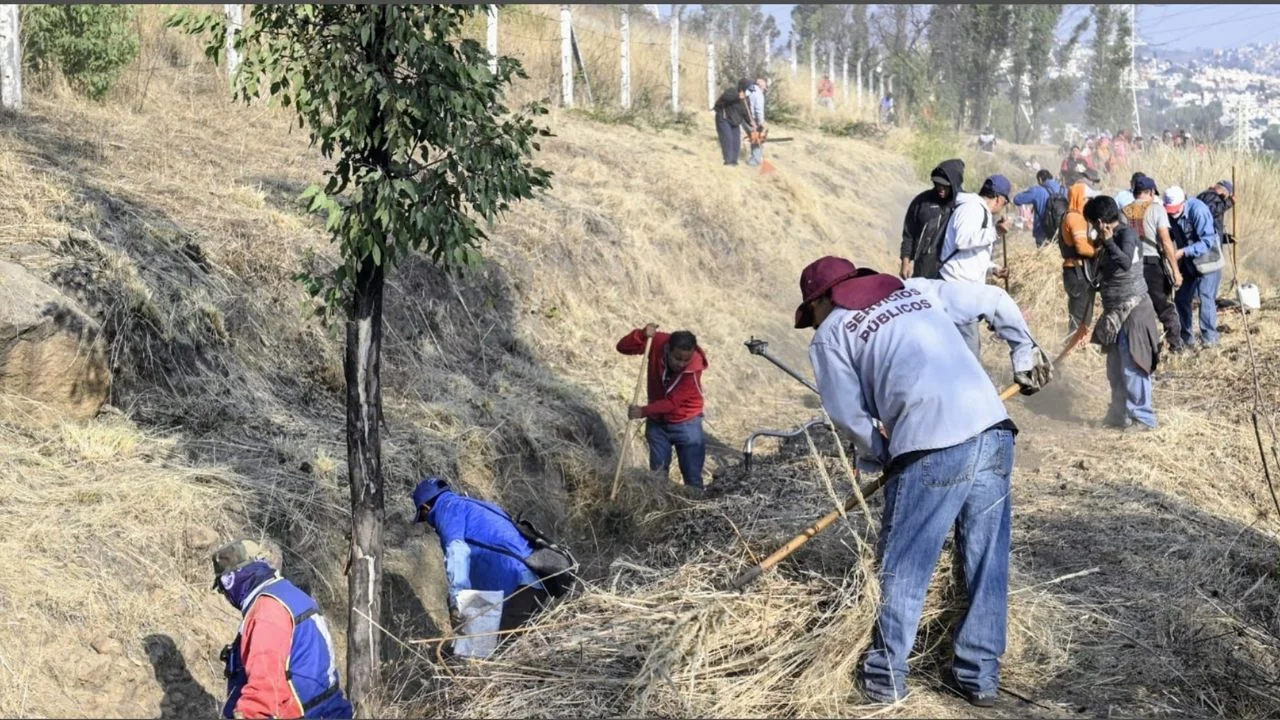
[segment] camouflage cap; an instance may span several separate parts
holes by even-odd
[[[214,590],[219,587],[219,578],[226,573],[234,571],[258,560],[266,560],[266,555],[258,543],[247,539],[237,539],[223,546],[213,553],[212,558],[214,574]]]

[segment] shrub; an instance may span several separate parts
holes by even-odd
[[[122,5],[24,5],[22,21],[25,62],[36,72],[60,71],[75,90],[95,100],[102,100],[117,80],[122,70],[138,56],[139,38],[132,23],[133,9]]]

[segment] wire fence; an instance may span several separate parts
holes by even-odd
[[[631,108],[637,107],[662,108],[676,113],[708,110],[719,95],[737,79],[723,76],[725,53],[741,52],[741,40],[731,49],[728,42],[691,33],[682,28],[673,34],[673,21],[616,7],[589,5],[500,6],[496,14],[496,54],[518,58],[531,76],[517,90],[564,107],[585,106]],[[825,115],[856,119],[874,118],[879,96],[871,87],[872,74],[868,68],[860,78],[853,67],[819,52],[815,66],[772,53],[764,58],[770,76],[787,78],[783,88],[787,104],[820,118]],[[821,76],[830,72],[835,89],[829,105],[822,104],[814,91]],[[487,40],[489,19],[481,16],[470,30],[481,41]],[[570,43],[564,40],[566,25],[571,33]]]

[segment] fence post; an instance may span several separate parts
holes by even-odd
[[[630,56],[630,36],[629,13],[625,6],[621,13],[620,19],[621,31],[621,86],[620,99],[623,109],[631,109],[631,79]]]
[[[847,107],[850,99],[849,90],[849,52],[846,48],[843,53],[842,60],[842,95],[843,105]]]
[[[816,39],[810,39],[810,46],[809,60],[810,70],[810,99],[811,109],[816,109],[816,103],[817,84],[816,77]]]
[[[573,107],[574,77],[572,54],[572,34],[571,13],[569,5],[561,5],[561,62],[562,84],[562,105],[566,107]]]
[[[491,4],[488,6],[487,19],[487,50],[490,55],[489,66],[491,73],[496,74],[497,70],[498,38],[498,9],[496,4]]]
[[[241,60],[239,52],[234,48],[234,39],[243,26],[243,4],[224,4],[224,11],[227,19],[226,36],[226,55],[228,76],[233,79]]]
[[[834,86],[835,72],[834,58],[835,48],[834,43],[828,41],[828,60],[827,77]]]
[[[0,108],[17,111],[22,109],[21,42],[19,5],[0,5]]]
[[[856,67],[856,93],[857,107],[859,111],[862,109],[863,103],[863,83],[862,70],[863,60],[861,57],[857,60]]]
[[[677,5],[673,5],[673,10],[670,20],[671,35],[670,42],[671,88],[671,107],[673,113],[678,113],[679,109],[679,38],[680,16]]]
[[[709,35],[707,43],[707,77],[708,109],[713,109],[717,98],[716,87],[716,78],[715,45],[714,41]]]

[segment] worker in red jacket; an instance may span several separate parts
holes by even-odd
[[[691,332],[659,333],[656,324],[651,323],[627,334],[617,343],[617,350],[624,355],[643,355],[646,339],[652,338],[647,376],[648,404],[642,406],[630,405],[627,416],[632,419],[645,418],[650,469],[668,473],[674,447],[684,484],[699,489],[703,488],[702,471],[705,459],[705,444],[702,423],[704,401],[701,385],[701,374],[708,364],[705,354]]]

